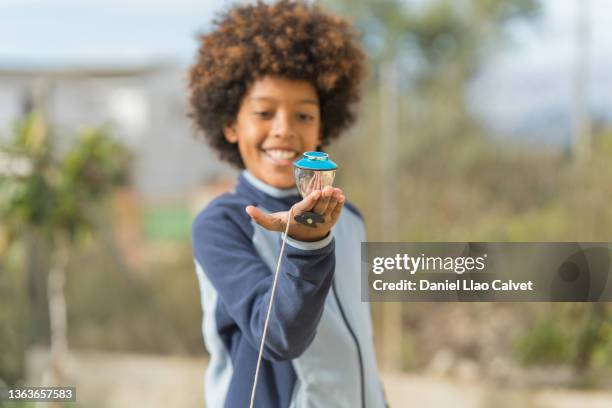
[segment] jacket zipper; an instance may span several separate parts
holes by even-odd
[[[333,279],[332,286],[332,290],[340,311],[342,317],[355,343],[357,350],[359,363],[360,373],[361,399],[361,407],[365,408],[365,398],[364,373],[362,357],[360,346],[356,335],[351,327],[345,314],[338,296],[336,288],[335,279]]]

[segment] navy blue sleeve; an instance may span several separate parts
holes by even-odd
[[[218,293],[219,299],[254,350],[259,348],[273,281],[273,273],[257,253],[252,241],[253,227],[243,205],[228,206],[212,204],[197,217],[193,227],[193,243],[196,260]],[[313,340],[331,284],[335,267],[334,242],[331,237],[323,247],[311,246],[316,249],[302,249],[287,243],[282,261],[264,351],[264,358],[277,361],[292,359],[301,355]]]
[[[364,218],[362,214],[357,207],[350,202],[348,201],[346,201],[344,205],[344,208],[352,212],[353,213],[364,222],[365,222]]]

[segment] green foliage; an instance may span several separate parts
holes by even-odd
[[[25,292],[15,289],[23,287],[24,279],[17,266],[21,259],[16,255],[20,248],[12,248],[1,255],[0,269],[0,345],[0,383],[13,384],[19,379],[23,370],[23,357],[25,344],[26,324],[28,306]]]
[[[597,333],[599,341],[594,349],[592,357],[592,364],[594,368],[611,367],[612,365],[612,321],[607,321],[600,326]]]
[[[129,156],[123,146],[114,140],[108,137],[104,131],[96,129],[96,130],[87,131],[77,137],[77,141],[68,152],[60,165],[57,183],[57,206],[51,220],[53,224],[69,232],[72,236],[81,229],[88,229],[92,227],[90,219],[89,208],[92,204],[102,200],[109,191],[114,187],[125,183],[127,176],[127,168]]]
[[[135,270],[128,270],[108,247],[108,239],[100,237],[106,233],[98,233],[98,239],[89,243],[72,259],[68,269],[67,294],[70,324],[70,345],[78,349],[125,350],[142,353],[187,354],[195,355],[204,353],[201,330],[201,309],[190,245],[186,244],[180,245],[162,244],[159,251],[151,251],[151,258]],[[154,255],[169,251],[174,255],[169,259]]]
[[[166,205],[147,208],[143,214],[144,222],[144,233],[147,239],[161,241],[174,241],[189,242],[190,238],[190,228],[192,220],[192,215],[188,209],[183,206]]]
[[[570,361],[572,346],[572,338],[565,327],[556,320],[549,317],[551,316],[545,316],[539,318],[531,327],[530,329],[516,340],[514,353],[520,363],[527,365],[540,363],[553,364],[558,364],[567,363]]]
[[[76,140],[64,156],[58,155],[54,148],[53,136],[39,115],[33,114],[15,126],[16,132],[11,143],[1,149],[10,157],[26,161],[31,170],[21,174],[0,175],[2,182],[0,186],[0,219],[10,235],[14,240],[25,225],[46,231],[50,241],[55,231],[60,231],[74,239],[76,234],[91,228],[91,209],[114,187],[126,181],[129,155],[121,144],[107,135],[104,130],[93,130],[77,135]]]
[[[1,403],[0,404],[0,408],[35,408],[36,404],[35,403],[27,402],[3,402]]]
[[[415,342],[411,335],[409,333],[405,333],[402,338],[402,348],[401,346],[402,354],[401,358],[402,362],[401,365],[404,371],[408,371],[412,370],[416,367],[417,359],[417,353],[418,353]]]
[[[32,116],[15,125],[15,134],[11,143],[0,148],[0,152],[5,152],[6,155],[22,162],[26,168],[23,173],[15,176],[0,174],[0,219],[9,232],[16,233],[21,225],[43,225],[46,219],[53,209],[53,200],[47,199],[54,196],[52,185],[48,184],[53,177],[52,170],[52,159],[49,153],[51,149],[50,140],[46,135],[47,131],[45,124],[39,116]]]
[[[41,267],[37,261],[35,266],[27,257],[41,258],[41,254],[32,248],[44,246],[53,252],[60,245],[76,245],[78,240],[84,233],[93,229],[95,221],[95,212],[112,188],[124,182],[127,176],[129,155],[122,145],[108,136],[104,130],[85,131],[78,135],[64,155],[55,150],[55,139],[40,115],[33,114],[15,125],[15,133],[7,145],[0,147],[0,158],[3,162],[4,173],[0,173],[0,275],[4,275],[0,287],[0,345],[0,378],[12,383],[20,377],[23,366],[23,353],[30,340],[26,334],[47,330],[27,326],[41,323],[35,303],[39,304],[45,298],[43,292],[46,285],[46,273],[37,270]],[[20,257],[18,265],[10,263],[17,248],[26,254]],[[25,286],[29,289],[29,305],[24,290]],[[33,240],[44,241],[44,245],[34,245]]]
[[[586,374],[584,379],[588,380],[588,369],[599,369],[612,367],[612,321],[609,316],[612,309],[604,303],[567,303],[548,306],[547,310],[537,314],[528,324],[523,332],[514,339],[514,354],[518,361],[526,365],[545,364],[571,364],[579,374]]]
[[[124,147],[114,140],[108,137],[105,131],[98,129],[94,129],[79,134],[77,143],[68,151],[62,164],[62,172],[64,180],[64,187],[77,186],[84,198],[98,199],[108,193],[111,187],[126,183],[127,174],[126,169],[129,157]]]
[[[510,0],[501,2],[492,0],[476,0],[458,2],[449,0],[440,0],[412,3],[401,0],[381,0],[373,2],[364,0],[328,0],[323,3],[332,9],[353,17],[364,40],[368,54],[376,61],[381,61],[399,58],[407,62],[406,71],[413,74],[411,79],[423,79],[439,81],[439,74],[454,70],[462,73],[464,79],[474,74],[486,55],[504,40],[504,28],[508,22],[521,18],[533,19],[540,14],[540,3],[536,0]]]

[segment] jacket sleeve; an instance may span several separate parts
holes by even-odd
[[[255,349],[259,348],[273,282],[273,273],[258,254],[252,242],[253,228],[248,215],[244,212],[230,216],[227,211],[218,208],[204,211],[196,220],[193,227],[193,241],[195,258],[218,293],[219,299],[230,316],[236,323],[247,340]],[[310,243],[288,240],[282,261],[264,349],[264,358],[278,361],[296,358],[304,352],[314,338],[317,326],[322,314],[326,298],[331,285],[335,263],[333,238],[331,234],[320,242]]]

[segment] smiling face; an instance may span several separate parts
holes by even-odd
[[[257,178],[277,188],[289,188],[295,185],[293,173],[293,162],[306,151],[314,151],[320,142],[321,127],[319,102],[315,88],[307,81],[290,80],[278,77],[267,76],[254,82],[243,99],[235,122],[224,129],[226,139],[231,143],[237,143],[245,167]]]

